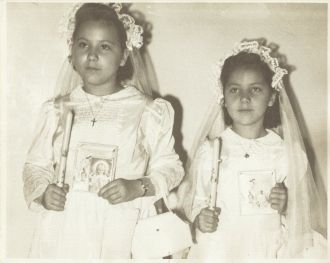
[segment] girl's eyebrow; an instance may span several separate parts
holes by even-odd
[[[240,84],[233,82],[229,82],[224,86],[240,86]]]
[[[266,83],[264,82],[254,82],[252,83],[248,84],[250,85],[263,85]]]
[[[106,42],[112,45],[116,45],[116,43],[110,40],[104,39],[100,40],[98,40],[96,41],[100,43],[101,42]],[[92,41],[87,38],[83,37],[79,37],[77,40],[78,41],[80,40],[84,40],[90,42]]]

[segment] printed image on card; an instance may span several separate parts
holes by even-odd
[[[73,189],[75,190],[88,191],[94,193],[98,193],[101,188],[106,184],[111,181],[115,179],[115,174],[118,151],[118,147],[114,145],[107,145],[91,143],[80,143],[77,148],[75,163],[75,171]]]
[[[239,180],[240,200],[240,205],[241,215],[271,214],[276,213],[276,210],[272,209],[270,205],[269,197],[271,189],[275,186],[276,181],[274,171],[270,170],[264,170],[260,171],[241,171],[238,176]]]

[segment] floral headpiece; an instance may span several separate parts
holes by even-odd
[[[123,24],[126,31],[127,39],[126,43],[126,47],[131,51],[132,51],[134,47],[138,49],[142,47],[143,43],[143,38],[142,36],[143,32],[143,28],[140,26],[135,24],[135,21],[133,17],[127,14],[120,14],[120,10],[122,9],[122,5],[120,3],[116,3],[111,5],[107,3],[101,3],[112,8],[117,14],[118,18]],[[75,20],[75,14],[84,3],[80,3],[75,5],[74,5],[68,16],[62,17],[60,24],[59,29],[61,36],[66,38],[68,46],[71,48],[72,44],[72,37],[75,26],[76,21]]]
[[[221,72],[226,59],[232,56],[234,56],[241,52],[253,53],[259,55],[262,61],[265,62],[274,73],[271,85],[275,90],[279,91],[282,87],[279,83],[282,79],[285,74],[289,74],[287,70],[279,67],[279,64],[277,59],[270,56],[271,49],[267,47],[261,45],[256,41],[251,41],[247,42],[242,42],[237,44],[232,51],[219,61],[215,66],[213,70],[213,75],[214,75],[213,79],[215,80],[214,86],[217,96],[217,100],[219,104],[223,97],[223,92],[220,77]]]

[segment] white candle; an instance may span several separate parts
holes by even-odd
[[[213,142],[213,163],[212,167],[211,184],[211,189],[209,205],[209,209],[214,210],[216,206],[217,192],[219,176],[219,166],[221,159],[220,160],[221,144],[221,138],[215,138]]]
[[[59,168],[58,173],[58,180],[57,184],[58,186],[63,187],[65,177],[66,163],[68,152],[70,140],[70,138],[72,126],[74,116],[73,111],[69,109],[70,110],[67,110],[63,136],[61,152]]]

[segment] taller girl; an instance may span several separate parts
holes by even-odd
[[[173,124],[173,109],[169,103],[161,99],[152,100],[144,91],[146,87],[137,88],[128,84],[128,80],[137,76],[134,67],[137,51],[142,45],[142,28],[136,25],[133,18],[126,14],[120,14],[120,4],[110,5],[90,3],[76,6],[73,17],[69,18],[69,29],[74,29],[68,40],[71,48],[70,60],[73,68],[80,78],[80,84],[61,92],[62,95],[43,104],[35,137],[31,146],[24,169],[24,192],[28,207],[40,213],[40,221],[33,240],[30,256],[35,257],[106,258],[131,258],[131,240],[137,220],[155,213],[153,203],[179,184],[183,176],[182,164],[173,148],[172,128]],[[64,114],[62,109],[69,105],[75,113],[68,154],[64,188],[57,186],[56,171],[58,167],[64,127]],[[97,179],[99,165],[103,167],[103,177]],[[100,189],[97,182],[103,182]]]

